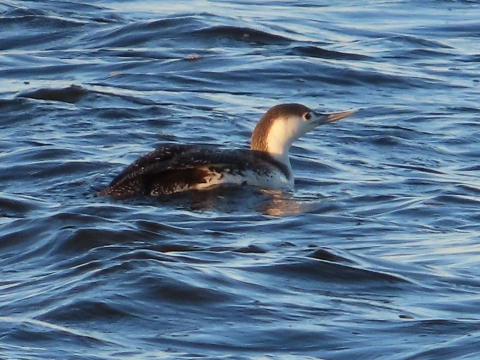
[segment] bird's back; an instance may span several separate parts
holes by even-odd
[[[282,188],[289,187],[292,181],[288,168],[265,153],[246,149],[227,150],[207,146],[185,145],[168,145],[163,146],[140,158],[126,168],[111,182],[107,188],[99,192],[98,195],[108,195],[121,198],[143,195],[156,195],[168,194],[190,190],[203,190],[224,184],[250,185],[273,188]]]

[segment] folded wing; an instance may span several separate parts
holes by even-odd
[[[126,168],[111,182],[107,188],[99,192],[98,195],[107,195],[124,198],[141,195],[156,195],[167,194],[189,190],[201,190],[224,183],[241,183],[242,174],[248,170],[262,174],[278,164],[272,164],[274,160],[263,154],[244,149],[224,150],[213,147],[188,145],[168,145],[159,148],[141,157]]]

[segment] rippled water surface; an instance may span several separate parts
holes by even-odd
[[[480,340],[480,106],[480,5],[478,1],[273,1],[262,4],[255,1],[93,1],[89,3],[54,1],[0,1],[0,358],[90,358],[101,359],[142,358],[313,358],[346,359],[359,358],[424,359],[477,358]],[[290,154],[297,179],[294,193],[267,192],[256,189],[225,189],[153,199],[117,200],[95,196],[126,164],[163,143],[198,143],[247,148],[251,130],[268,107],[285,102],[299,102],[314,108],[331,111],[358,109],[354,116],[320,128],[295,143]]]

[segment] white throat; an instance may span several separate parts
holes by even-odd
[[[294,141],[298,139],[298,135],[299,129],[291,126],[287,126],[287,124],[291,124],[292,122],[288,123],[288,119],[276,119],[271,125],[268,132],[266,139],[266,145],[268,153],[277,160],[288,167],[290,173],[292,170],[289,158],[289,151],[291,146]]]

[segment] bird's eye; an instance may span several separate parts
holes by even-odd
[[[310,120],[312,116],[310,112],[306,112],[305,114],[304,112],[303,118],[306,120]]]

